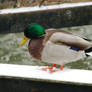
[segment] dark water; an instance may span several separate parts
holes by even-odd
[[[19,44],[20,42],[23,38],[23,33],[13,33],[9,34],[1,34],[0,37],[0,63],[16,64],[31,65],[44,65],[45,63],[37,61],[30,56],[28,51],[27,44],[28,44],[27,42],[24,46],[20,47]],[[78,35],[82,37],[86,37],[87,38],[92,39],[92,25],[88,26],[75,27],[69,28],[64,28],[64,30],[66,30]],[[66,65],[64,65],[68,68],[72,68],[77,69],[77,68],[82,69],[92,69],[92,57],[87,57],[89,58],[85,58],[81,60],[71,63],[70,63]]]

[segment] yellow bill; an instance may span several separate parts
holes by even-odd
[[[30,39],[25,36],[24,37],[24,41],[23,39],[20,43],[20,46],[24,45],[24,44]]]

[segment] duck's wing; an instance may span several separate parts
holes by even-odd
[[[83,39],[88,41],[91,42],[92,42],[92,40],[87,38],[83,37]]]
[[[84,50],[92,46],[92,43],[89,42],[82,38],[72,34],[70,34],[63,32],[57,32],[53,33],[49,40],[56,44],[59,44],[63,45],[61,44],[67,45],[71,47],[74,47],[79,49],[80,50]]]

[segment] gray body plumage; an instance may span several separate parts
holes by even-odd
[[[82,38],[75,35],[70,34],[60,31],[62,32],[56,32],[51,35],[49,39],[46,43],[44,48],[42,52],[42,60],[49,63],[53,63],[61,65],[66,64],[71,62],[75,62],[75,61],[80,59],[86,57],[85,52],[85,50],[91,47],[92,45],[91,43],[87,41]],[[77,51],[69,48],[73,47],[71,46],[78,48],[79,50]],[[49,31],[48,32],[49,34]]]

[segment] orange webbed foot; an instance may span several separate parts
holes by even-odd
[[[63,70],[64,66],[65,65],[61,65],[59,69],[62,70]]]
[[[52,70],[53,68],[54,67],[50,67],[46,66],[48,67],[42,68],[43,71]]]
[[[56,64],[53,64],[53,65],[49,67],[50,66],[48,66],[44,68],[41,69],[44,71],[49,71],[51,73],[55,72],[57,67]]]
[[[48,66],[44,68],[41,69],[44,71],[48,71],[49,73],[53,73],[57,71],[58,71],[57,66],[58,65],[54,64],[53,65],[49,67],[50,66]],[[64,66],[65,65],[61,65],[59,69],[59,70],[63,70]]]

